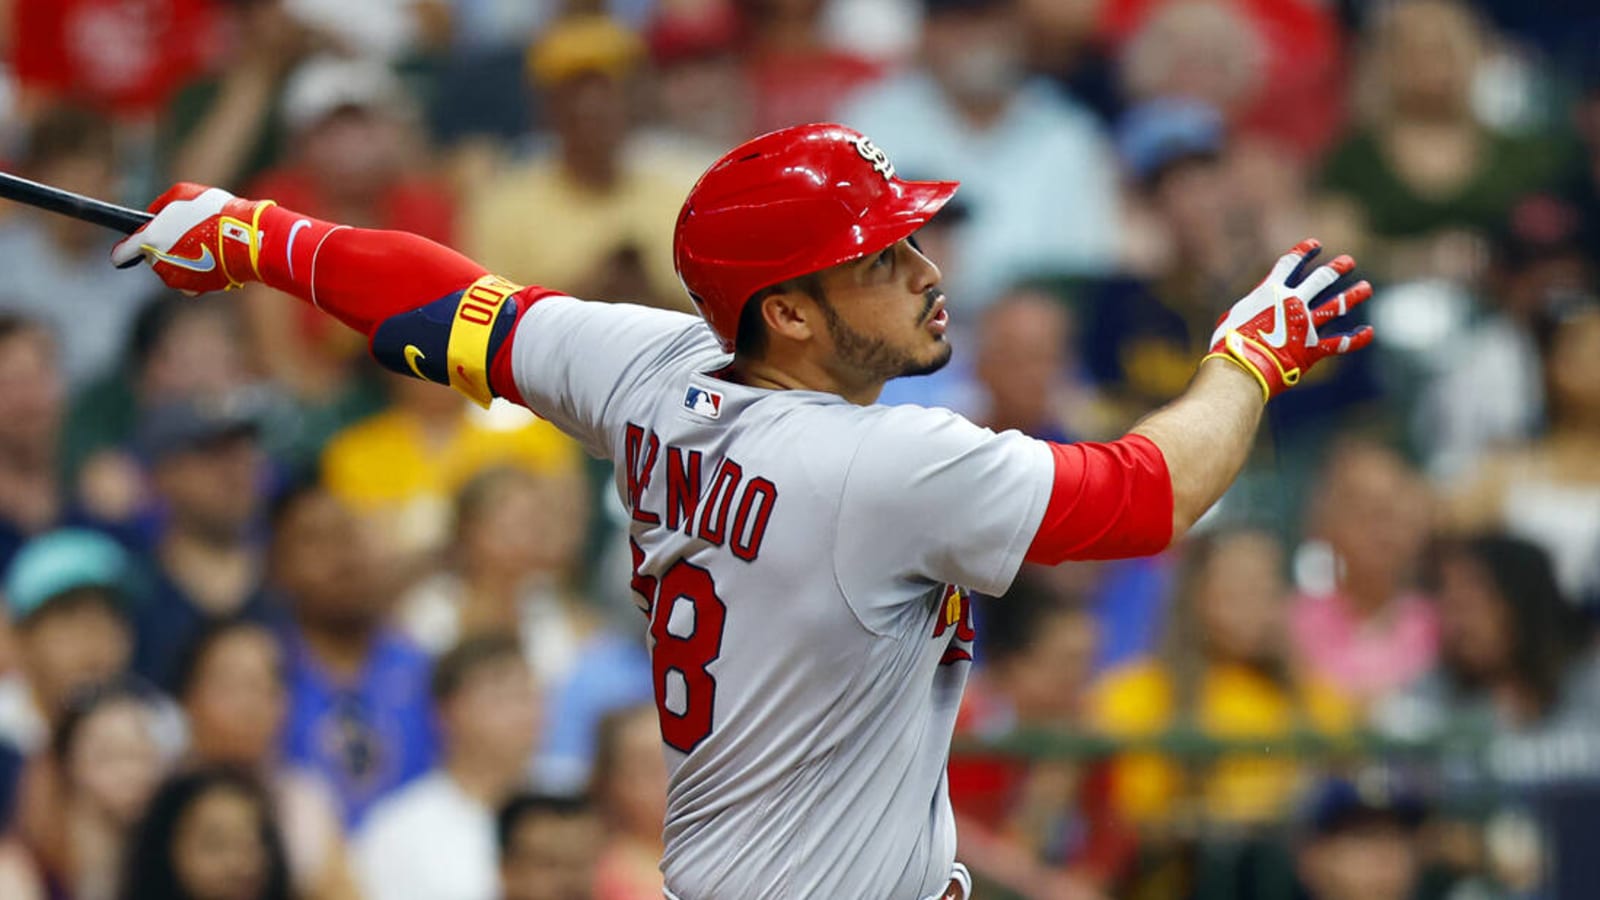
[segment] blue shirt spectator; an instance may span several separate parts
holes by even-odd
[[[960,179],[961,196],[971,213],[949,259],[938,260],[946,275],[952,303],[958,308],[985,304],[1019,280],[1046,274],[1101,274],[1113,269],[1118,257],[1118,174],[1115,159],[1097,118],[1044,80],[1027,80],[1018,16],[1012,4],[972,0],[929,0],[921,56],[926,64],[863,92],[839,110],[840,121],[864,132],[888,153],[902,177]]]
[[[431,768],[436,758],[437,740],[427,690],[431,664],[426,654],[396,633],[382,632],[373,638],[364,666],[351,678],[339,678],[318,660],[298,630],[291,628],[283,633],[290,703],[283,735],[284,760],[319,774],[334,791],[346,831],[356,829],[373,803]]]
[[[378,554],[354,513],[325,489],[315,484],[299,487],[278,500],[273,510],[269,581],[283,596],[292,621],[282,632],[290,709],[282,738],[284,760],[320,775],[334,792],[347,831],[358,827],[374,803],[434,766],[437,742],[429,695],[431,664],[426,653],[388,624],[391,597]]]

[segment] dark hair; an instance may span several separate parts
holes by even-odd
[[[278,491],[268,506],[267,519],[274,543],[283,524],[298,508],[302,503],[327,493],[320,480],[314,477],[309,477],[291,481]]]
[[[1503,605],[1512,632],[1509,664],[1515,676],[1537,701],[1542,714],[1558,703],[1569,664],[1578,654],[1586,632],[1575,610],[1567,603],[1557,583],[1551,560],[1543,548],[1525,540],[1502,534],[1483,534],[1440,544],[1435,554],[1436,568],[1452,558],[1474,561],[1491,580],[1497,601]],[[1475,687],[1470,676],[1446,658],[1442,661],[1448,675],[1460,688]]]
[[[430,695],[435,703],[441,703],[453,697],[473,675],[490,666],[510,660],[521,661],[523,657],[521,645],[515,636],[500,631],[467,637],[438,658],[433,667],[430,682]]]
[[[767,350],[769,336],[761,309],[763,300],[775,294],[794,292],[804,293],[826,303],[826,298],[820,274],[814,272],[783,281],[757,291],[746,302],[741,311],[735,341],[735,354],[742,358],[760,359]]]
[[[979,631],[979,655],[985,665],[1000,663],[1025,653],[1042,634],[1044,623],[1054,617],[1075,614],[1084,610],[1078,599],[1063,595],[1052,587],[1045,577],[1024,571],[1005,594],[984,605],[982,627]]]
[[[54,338],[50,328],[41,321],[28,315],[10,311],[0,311],[0,341],[5,341],[17,336],[35,333],[47,339]]]
[[[503,858],[510,846],[516,830],[525,819],[540,816],[550,816],[560,818],[576,818],[592,813],[592,804],[586,795],[566,796],[526,793],[519,793],[506,802],[497,813],[496,824],[497,840],[500,854]]]
[[[252,619],[236,617],[209,623],[185,645],[179,656],[175,680],[172,685],[174,697],[181,702],[186,700],[195,686],[208,656],[217,646],[234,634],[252,631],[260,631],[271,635],[271,629],[263,623]],[[286,676],[281,667],[277,674],[281,683]]]
[[[498,498],[507,493],[508,488],[524,485],[537,485],[539,478],[526,469],[511,465],[497,465],[482,470],[465,483],[455,495],[453,517],[454,539],[459,544],[466,533],[466,527],[484,514]]]
[[[143,817],[134,830],[127,851],[119,900],[186,900],[193,896],[180,881],[174,858],[176,834],[184,817],[199,800],[216,791],[232,791],[245,795],[256,806],[261,836],[267,855],[267,866],[259,900],[288,900],[292,897],[287,856],[271,803],[261,785],[243,770],[222,766],[208,766],[176,774],[163,783],[152,798]]]
[[[153,712],[158,694],[149,684],[134,675],[121,675],[105,681],[86,686],[71,695],[53,731],[50,751],[57,762],[64,765],[85,723],[103,708],[121,703],[133,703]]]
[[[129,372],[136,374],[142,372],[158,348],[175,326],[192,316],[224,316],[233,325],[233,307],[214,297],[190,298],[169,290],[161,290],[147,297],[134,318],[126,351],[126,365]]]

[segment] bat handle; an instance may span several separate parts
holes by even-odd
[[[0,172],[0,197],[9,199],[129,234],[139,229],[153,217],[149,213],[98,200],[32,181],[10,173]]]

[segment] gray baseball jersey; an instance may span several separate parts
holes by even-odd
[[[552,297],[539,301],[520,322],[513,349],[515,381],[530,407],[617,465],[617,489],[630,514],[635,598],[648,617],[656,696],[670,776],[663,868],[669,895],[684,900],[819,898],[919,899],[940,894],[950,877],[957,843],[945,778],[949,744],[971,661],[970,590],[998,594],[1008,588],[1039,525],[1052,488],[1053,464],[1048,446],[1016,433],[994,434],[948,412],[912,407],[856,406],[830,393],[754,389],[714,377],[730,361],[700,319],[676,313]]]

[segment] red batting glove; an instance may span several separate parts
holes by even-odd
[[[1261,385],[1266,401],[1298,383],[1303,373],[1326,356],[1346,354],[1367,346],[1373,339],[1373,330],[1369,325],[1349,333],[1320,338],[1317,328],[1344,314],[1372,295],[1371,284],[1363,280],[1311,309],[1321,293],[1355,268],[1354,260],[1345,254],[1320,267],[1292,287],[1287,281],[1299,265],[1320,252],[1320,242],[1308,238],[1278,260],[1268,277],[1221,318],[1212,337],[1211,351],[1204,359],[1222,358],[1241,366]]]
[[[190,295],[221,290],[230,290],[260,279],[261,214],[273,201],[244,201],[221,189],[180,182],[156,199],[148,208],[156,217],[114,247],[110,258],[121,269],[146,261],[166,285]]]

